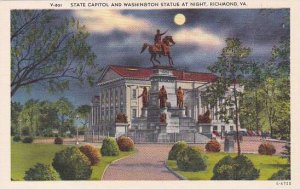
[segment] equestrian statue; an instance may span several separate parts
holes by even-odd
[[[148,47],[148,50],[151,56],[150,59],[154,67],[156,62],[160,64],[162,63],[158,60],[157,59],[157,54],[160,58],[162,56],[160,55],[167,56],[170,67],[174,65],[171,55],[171,46],[175,45],[175,43],[172,37],[173,36],[166,36],[163,38],[161,37],[167,33],[167,31],[160,33],[160,30],[157,30],[157,32],[154,37],[154,45],[151,45],[145,42],[140,53],[143,53]]]

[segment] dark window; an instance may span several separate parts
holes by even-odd
[[[137,97],[136,90],[137,89],[133,89],[132,92],[132,98],[135,99]]]

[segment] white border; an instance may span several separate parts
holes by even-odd
[[[292,154],[291,163],[292,177],[290,186],[286,186],[276,185],[276,181],[72,181],[36,182],[20,181],[14,182],[10,181],[10,115],[10,24],[10,9],[56,9],[49,6],[51,2],[63,3],[63,8],[58,9],[71,9],[70,2],[117,2],[112,0],[106,1],[102,0],[88,1],[81,0],[69,1],[0,1],[0,74],[1,98],[0,118],[1,122],[0,129],[0,188],[20,188],[24,189],[29,188],[41,188],[45,189],[52,188],[103,188],[107,189],[116,188],[128,188],[132,189],[149,188],[187,188],[191,189],[208,188],[210,189],[219,188],[300,188],[300,166],[299,162],[300,158],[300,140],[299,131],[300,115],[299,117],[300,107],[299,99],[300,89],[299,81],[300,73],[300,67],[299,63],[300,57],[300,10],[299,12],[300,2],[296,0],[244,0],[249,5],[246,7],[196,7],[199,8],[223,8],[243,8],[247,9],[252,8],[290,8],[291,18],[291,109],[291,134]],[[162,7],[148,8],[139,7],[134,9],[162,9]],[[141,2],[141,0],[128,0],[127,2]],[[164,1],[148,1],[142,0],[144,2],[162,2]],[[90,9],[80,7],[74,9]],[[187,7],[174,7],[174,9],[183,8]],[[124,0],[118,0],[118,2],[124,2]],[[199,0],[195,2],[203,2],[203,0]],[[221,0],[214,0],[216,1],[225,2]],[[123,9],[121,6],[116,9]],[[104,8],[93,8],[96,9],[106,9]],[[178,0],[178,2],[183,2],[183,0]],[[187,0],[188,3],[193,0]],[[172,2],[166,0],[164,2]],[[210,0],[205,1],[210,3]],[[240,3],[240,0],[235,1]]]

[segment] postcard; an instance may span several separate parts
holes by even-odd
[[[96,188],[141,188],[197,188],[201,187],[216,188],[295,188],[299,188],[299,145],[298,128],[300,107],[298,98],[300,91],[298,83],[300,68],[299,63],[299,19],[298,2],[278,0],[246,1],[237,0],[229,1],[192,1],[144,1],[130,0],[108,1],[1,1],[1,36],[1,114],[2,125],[0,150],[1,184],[4,188]]]

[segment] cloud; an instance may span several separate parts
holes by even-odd
[[[200,27],[197,27],[193,28],[187,28],[181,29],[174,34],[173,36],[175,41],[179,43],[186,44],[201,46],[212,47],[218,47],[223,45],[224,41],[223,37],[221,36],[216,35],[212,33],[210,33],[206,31]]]
[[[116,10],[80,10],[78,11],[74,11],[74,16],[81,20],[81,21],[86,27],[89,32],[102,33],[108,33],[116,30],[128,33],[135,33],[146,32],[150,30],[152,26],[151,22],[148,21],[144,19],[137,18],[131,15],[122,15],[120,11]]]

